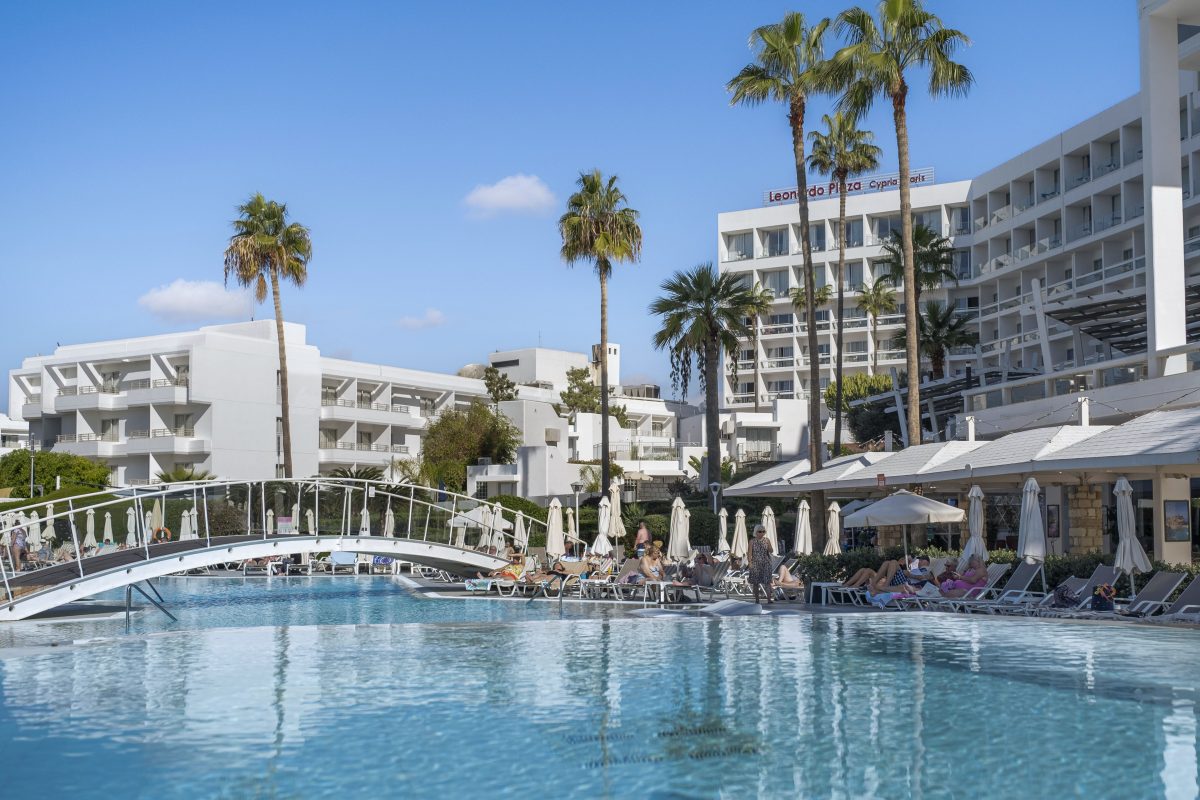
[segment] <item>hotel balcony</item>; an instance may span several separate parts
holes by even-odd
[[[127,399],[120,389],[115,387],[105,387],[84,386],[80,387],[66,387],[58,391],[55,406],[57,412],[81,410],[119,410],[128,407]]]
[[[196,454],[208,452],[210,444],[204,439],[196,436],[193,427],[179,427],[144,430],[132,430],[127,432],[126,452],[130,455],[136,455],[153,453],[158,454]]]
[[[56,437],[53,449],[58,452],[65,452],[75,455],[91,457],[113,457],[125,454],[125,445],[121,442],[116,434],[80,433],[82,434],[62,434]]]
[[[379,403],[339,399],[323,398],[321,402],[320,419],[324,421],[366,422],[386,425],[396,425],[412,429],[424,428],[428,421],[421,416],[419,406],[413,405]]]
[[[42,394],[35,394],[27,396],[25,401],[22,405],[21,415],[22,419],[27,420],[42,418]]]
[[[185,377],[176,379],[144,379],[131,381],[121,384],[121,388],[126,398],[127,405],[134,406],[157,404],[186,405],[189,401],[189,381]]]
[[[323,442],[319,445],[318,458],[322,464],[346,464],[367,462],[376,465],[386,465],[398,456],[410,455],[410,446],[395,444],[371,444],[337,441],[339,442]]]

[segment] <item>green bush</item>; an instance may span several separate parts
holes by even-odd
[[[515,513],[519,512],[528,517],[539,521],[544,524],[547,520],[547,509],[542,507],[528,499],[509,495],[501,495],[489,498],[489,502],[497,504],[508,510],[511,514],[505,515],[511,518]]]

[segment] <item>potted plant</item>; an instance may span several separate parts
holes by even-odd
[[[1114,601],[1116,594],[1115,588],[1110,584],[1100,584],[1095,587],[1093,594],[1091,605],[1091,609],[1095,611],[1112,611],[1114,607]]]

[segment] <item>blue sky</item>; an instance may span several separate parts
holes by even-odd
[[[388,3],[47,3],[27,1],[0,5],[0,176],[0,281],[5,321],[0,351],[2,369],[66,343],[180,330],[253,312],[244,300],[202,283],[221,280],[222,254],[236,206],[255,190],[287,203],[295,219],[311,227],[315,247],[308,285],[283,294],[286,317],[309,325],[309,340],[330,355],[443,371],[485,360],[488,350],[533,345],[583,350],[598,338],[598,289],[591,270],[562,264],[555,222],[580,170],[596,167],[618,174],[632,206],[641,211],[646,243],[641,263],[618,266],[610,291],[610,338],[623,346],[623,378],[667,383],[667,360],[648,344],[655,325],[644,309],[670,272],[715,258],[716,213],[760,204],[762,190],[792,184],[789,136],[780,108],[730,108],[723,84],[748,60],[747,33],[794,7],[812,16],[835,15],[845,2]],[[1138,90],[1136,5],[1128,0],[1012,0],[1002,3],[931,0],[929,7],[974,39],[960,57],[978,78],[969,99],[930,101],[914,91],[909,113],[913,165],[934,165],[939,181],[969,178]],[[884,149],[885,172],[896,163],[889,108],[881,108],[866,120]],[[811,104],[814,120],[830,103],[822,97]]]

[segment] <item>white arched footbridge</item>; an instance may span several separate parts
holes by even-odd
[[[210,481],[104,492],[30,506],[0,518],[0,541],[11,542],[21,533],[34,551],[56,556],[50,563],[34,562],[35,569],[18,569],[11,547],[0,547],[0,571],[3,581],[0,621],[23,619],[84,598],[158,577],[225,563],[308,554],[344,552],[380,555],[467,576],[504,566],[503,552],[510,547],[524,551],[535,528],[544,529],[544,523],[483,501],[425,487],[365,480],[321,478],[250,483]],[[113,517],[123,518],[124,532],[112,530]],[[56,534],[66,542],[54,546]],[[104,528],[97,535],[97,516]],[[290,513],[275,515],[275,507]],[[178,530],[168,530],[176,519]]]

